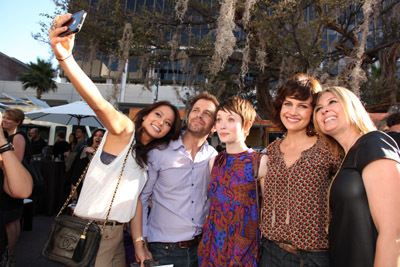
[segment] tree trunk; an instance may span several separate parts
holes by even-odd
[[[41,98],[43,91],[41,88],[37,88],[36,92],[37,94],[36,98],[38,99],[42,99]]]
[[[390,106],[391,106],[397,103],[397,94],[399,90],[399,80],[396,67],[396,64],[400,56],[400,41],[397,41],[389,48],[384,49],[379,52],[378,56],[379,60],[382,70],[382,75],[380,81],[381,87],[390,91]]]
[[[271,119],[272,117],[272,97],[269,91],[269,80],[270,76],[269,75],[265,73],[261,73],[258,77],[256,83],[256,95],[258,104],[261,112],[264,117],[264,118]]]
[[[120,48],[118,59],[118,67],[115,81],[114,82],[111,93],[109,102],[115,107],[118,108],[118,100],[120,93],[120,89],[122,79],[121,79],[124,69],[126,61],[129,57],[129,53],[132,46],[133,40],[133,38],[132,27],[130,23],[126,23],[124,29],[123,36],[121,40],[119,40],[119,44]]]

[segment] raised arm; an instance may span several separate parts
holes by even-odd
[[[378,232],[375,256],[375,261],[374,266],[398,266],[400,259],[400,199],[400,164],[390,159],[380,159],[372,162],[365,167],[362,173],[363,181],[365,186],[371,213],[373,220]]]
[[[67,29],[67,27],[62,27],[63,24],[70,19],[71,14],[58,15],[53,22],[53,25],[49,32],[50,43],[55,55],[66,74],[77,91],[94,111],[111,135],[119,135],[125,132],[131,133],[134,129],[133,122],[126,116],[119,112],[107,101],[103,97],[95,85],[83,71],[72,56],[72,52],[74,44],[74,35],[70,35],[65,37],[58,37],[59,34]]]

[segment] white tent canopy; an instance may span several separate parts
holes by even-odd
[[[32,120],[45,121],[49,122],[53,122],[66,125],[82,125],[98,127],[104,127],[94,112],[89,106],[88,104],[82,101],[77,101],[72,103],[67,104],[39,110],[25,113],[26,116]]]

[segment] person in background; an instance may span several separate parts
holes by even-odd
[[[400,112],[396,112],[389,115],[386,119],[386,123],[389,128],[387,132],[387,134],[395,140],[399,148],[400,146]]]
[[[70,147],[70,145],[65,139],[65,132],[58,132],[55,141],[53,149],[53,155],[55,159],[59,159],[63,161],[64,161],[64,153],[68,151]]]
[[[96,86],[78,65],[72,54],[74,42],[74,34],[59,38],[59,34],[67,30],[64,24],[71,18],[72,14],[57,15],[49,31],[50,43],[56,58],[74,87],[95,113],[107,130],[96,153],[94,155],[88,168],[79,198],[73,214],[81,218],[92,219],[103,228],[112,198],[112,207],[99,246],[95,262],[95,267],[126,267],[125,253],[123,241],[123,234],[124,226],[129,222],[135,249],[136,259],[143,264],[144,260],[151,259],[142,236],[142,207],[139,195],[147,180],[148,153],[155,147],[167,146],[170,141],[178,139],[181,129],[179,113],[176,107],[167,101],[156,102],[140,110],[136,115],[133,121],[124,114],[116,110],[111,103],[105,100]],[[121,175],[122,167],[126,167]],[[114,194],[116,188],[119,190]]]
[[[232,97],[221,104],[218,108],[215,127],[221,142],[226,143],[226,152],[221,152],[214,158],[210,160],[211,181],[208,187],[209,197],[211,204],[203,230],[204,232],[198,248],[199,266],[257,266],[257,259],[260,240],[260,233],[258,229],[258,184],[255,177],[265,177],[267,156],[258,157],[258,153],[246,146],[245,141],[249,133],[257,113],[249,101],[236,97]],[[259,165],[258,174],[254,173],[254,164]]]
[[[75,147],[77,143],[77,140],[74,133],[71,133],[69,136],[69,149],[64,154],[65,166],[66,172],[68,172],[72,164],[76,154],[77,153],[73,152]]]
[[[69,151],[72,151],[77,143],[77,140],[74,133],[70,133],[68,140],[69,146],[70,144]],[[65,156],[67,156],[66,154]]]
[[[2,211],[2,220],[5,225],[8,237],[11,264],[14,265],[15,258],[14,256],[14,252],[21,230],[20,220],[23,210],[23,199],[15,198],[6,194],[2,194],[0,197],[0,208]],[[18,131],[18,127],[22,124],[25,117],[23,111],[19,109],[6,109],[2,123],[2,127],[6,132],[8,141],[14,145],[15,153],[20,162],[31,157],[31,153],[29,150],[29,141],[26,135],[23,131]]]
[[[85,137],[85,128],[82,126],[78,126],[75,131],[74,135],[76,139],[76,144],[72,147],[74,148],[69,151],[67,158],[65,162],[67,172],[70,170],[71,166],[77,155],[81,150],[83,148],[87,146],[87,140]]]
[[[37,155],[41,156],[42,154],[42,150],[47,144],[47,142],[43,139],[40,137],[40,133],[38,128],[31,128],[29,133],[30,137],[30,144],[33,155]]]
[[[100,145],[103,137],[105,133],[105,130],[103,129],[97,129],[95,130],[94,130],[91,137],[89,138],[87,146],[82,150],[82,154],[80,156],[81,159],[85,157],[91,160],[92,157],[97,150],[97,149]]]
[[[79,152],[83,147],[87,146],[87,141],[85,137],[85,128],[81,126],[78,126],[75,132],[76,144],[72,151],[75,152]]]
[[[83,147],[75,158],[70,169],[66,174],[65,178],[66,182],[70,185],[71,190],[73,190],[75,185],[86,167],[89,163],[92,157],[97,150],[101,143],[103,137],[105,133],[105,129],[96,129],[92,134],[92,136],[88,139],[87,146]],[[82,182],[72,198],[77,200],[82,187]]]
[[[367,112],[355,94],[343,87],[330,87],[323,90],[319,95],[314,113],[314,121],[317,131],[328,137],[332,144],[339,144],[346,154],[342,164],[336,176],[330,185],[329,198],[330,209],[332,216],[329,228],[329,244],[330,266],[335,267],[348,267],[399,266],[400,258],[400,153],[394,140],[381,131],[377,131]]]
[[[167,148],[153,149],[149,154],[148,180],[140,196],[142,201],[144,214],[148,214],[150,196],[152,203],[149,216],[143,216],[143,235],[147,238],[149,249],[154,259],[163,264],[172,264],[176,267],[185,266],[198,266],[197,250],[209,205],[207,198],[207,189],[210,179],[208,164],[209,160],[217,154],[215,150],[206,140],[208,136],[214,132],[215,115],[218,103],[215,97],[205,91],[191,99],[188,105],[188,114],[186,114],[187,130],[183,132],[178,140],[170,142]]]
[[[3,132],[1,114],[0,115],[0,186],[0,196],[6,195],[13,198],[23,199],[28,197],[32,194],[33,183],[32,178],[28,171],[23,166],[20,160],[13,150],[15,149],[12,144],[8,142]],[[3,220],[0,218],[0,267],[8,267],[11,265],[9,255],[9,247],[7,234]],[[0,217],[3,218],[3,210],[0,210]]]
[[[328,236],[325,230],[329,222],[327,207],[328,191],[329,184],[339,165],[341,159],[339,151],[332,150],[328,143],[316,135],[312,118],[318,92],[322,91],[319,82],[305,74],[297,74],[285,81],[278,89],[273,104],[273,120],[285,133],[284,138],[278,139],[268,145],[266,153],[268,157],[266,178],[260,180],[263,193],[263,201],[260,228],[263,237],[262,241],[260,261],[259,266],[265,267],[296,266],[329,266],[328,245]]]

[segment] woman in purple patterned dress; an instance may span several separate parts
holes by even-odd
[[[258,226],[257,190],[253,165],[258,158],[257,153],[247,147],[245,141],[256,115],[255,111],[249,102],[234,96],[220,105],[217,112],[216,127],[220,140],[226,144],[226,151],[222,152],[214,159],[210,161],[211,175],[211,181],[209,185],[209,196],[211,204],[206,222],[203,229],[203,237],[199,245],[198,253],[199,259],[199,266],[257,266],[257,259],[260,237]],[[265,177],[266,156],[262,156],[258,177]]]

